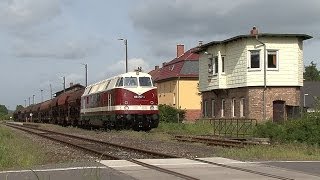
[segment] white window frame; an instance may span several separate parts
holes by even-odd
[[[251,71],[260,71],[262,68],[262,57],[261,53],[262,54],[260,49],[251,49],[253,50],[248,50],[248,58],[247,56],[248,62],[248,70]],[[251,52],[252,52],[255,51],[259,53],[259,68],[251,68]]]
[[[213,98],[211,101],[211,117],[215,117],[215,101]]]
[[[239,104],[240,102],[240,117],[244,117],[244,109],[245,99],[243,98],[241,98]]]
[[[267,52],[266,60],[267,58],[266,62],[267,70],[271,70],[269,71],[275,70],[279,70],[279,50],[275,49],[268,49]],[[269,68],[268,65],[269,59],[268,58],[269,52],[276,52],[276,68]]]
[[[225,99],[222,99],[221,102],[221,117],[224,117],[225,115],[224,109],[225,103]]]
[[[235,105],[236,101],[235,98],[232,98],[231,103],[231,115],[232,117],[236,117],[235,114]]]

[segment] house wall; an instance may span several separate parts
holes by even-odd
[[[176,96],[177,92],[176,88],[177,80],[171,80],[163,82],[159,82],[157,83],[158,93],[158,98],[159,104],[164,104],[169,105],[175,107],[177,107],[176,102],[174,102],[174,96]]]
[[[240,87],[242,88],[222,89],[215,90],[204,92],[202,94],[202,102],[208,101],[207,111],[208,113],[208,118],[214,118],[218,119],[220,118],[237,119],[241,118],[252,119],[256,119],[261,122],[263,119],[263,87]],[[266,91],[266,120],[273,120],[273,102],[278,100],[285,101],[285,105],[290,106],[299,106],[300,98],[300,87],[268,87]],[[240,118],[240,102],[241,98],[244,98],[244,116]],[[221,111],[222,99],[226,100],[225,101],[225,116],[221,118]],[[235,117],[232,117],[232,113],[231,108],[232,99],[236,99],[235,106]],[[212,98],[215,100],[215,116],[212,116],[211,103]]]
[[[212,76],[208,76],[208,65],[210,61],[207,54],[206,56],[203,51],[200,53],[199,64],[199,75],[200,91],[209,91],[215,89],[222,89],[252,86],[264,86],[264,76],[263,65],[264,49],[262,45],[253,38],[247,38],[226,43],[222,45],[220,44],[209,47],[206,51],[210,53],[214,56],[219,55],[225,55],[225,73],[221,73],[221,57],[219,56],[219,74]],[[277,60],[279,61],[277,69],[267,69],[266,80],[267,78],[267,86],[303,86],[303,56],[302,41],[295,37],[278,37],[276,38],[268,37],[258,39],[265,43],[267,50],[278,50],[278,56]],[[250,55],[249,50],[260,50],[260,69],[256,70],[248,69],[249,65]]]

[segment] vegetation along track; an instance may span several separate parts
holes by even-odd
[[[241,141],[235,140],[226,139],[218,138],[213,138],[194,136],[189,136],[179,135],[175,135],[174,138],[179,141],[192,142],[202,143],[205,144],[215,146],[233,147],[243,147],[246,145],[256,145],[259,143]]]
[[[56,141],[94,153],[99,155],[102,157],[110,159],[123,159],[145,167],[169,174],[179,177],[183,179],[192,180],[197,180],[197,178],[159,167],[142,162],[132,158],[180,158],[177,156],[171,155],[145,150],[140,149],[126,146],[93,139],[81,137],[73,135],[56,132],[28,126],[10,124],[6,124],[7,126],[38,135],[45,138]],[[198,159],[192,159],[192,160],[213,165],[222,167],[241,171],[259,175],[276,179],[287,180],[292,180],[289,178],[275,175],[267,173],[256,171],[243,168],[231,166],[219,163],[216,163],[204,160]]]

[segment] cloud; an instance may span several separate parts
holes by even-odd
[[[34,26],[46,22],[50,21],[61,13],[61,5],[60,0],[1,0],[0,5],[0,27],[9,28],[25,28]]]
[[[42,40],[33,42],[29,40],[24,40],[22,39],[16,42],[14,49],[14,56],[21,58],[42,58],[65,59],[82,59],[94,54],[98,52],[106,43],[103,39],[93,38],[86,38],[88,39],[72,40],[67,40],[69,41],[64,40],[57,42],[51,40],[51,42],[47,42]]]
[[[165,0],[159,1],[141,0],[131,13],[131,18],[135,29],[139,30],[145,37],[146,43],[156,42],[157,45],[151,47],[154,54],[158,56],[163,50],[163,46],[157,46],[162,44],[190,40],[194,42],[198,40],[203,40],[206,42],[241,34],[247,34],[253,25],[257,26],[260,32],[285,33],[305,33],[313,35],[320,31],[320,1],[316,0],[311,0],[307,2],[296,0],[272,0],[266,1],[244,0],[233,1],[229,0],[201,0],[197,1],[191,0]]]
[[[101,77],[108,77],[123,73],[125,73],[125,60],[120,60],[115,63],[110,65],[107,69],[106,72],[108,72],[108,74],[104,73],[101,74]],[[149,72],[150,70],[150,66],[149,62],[145,61],[144,59],[138,58],[130,58],[132,59],[128,59],[128,71],[133,71],[139,67],[142,67],[142,71],[145,72]]]

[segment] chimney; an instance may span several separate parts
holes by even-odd
[[[257,26],[253,26],[252,30],[250,31],[250,35],[253,36],[257,36],[258,34],[258,29],[255,27]]]
[[[155,65],[155,70],[158,70],[159,68],[158,64],[156,67]]]
[[[163,62],[162,65],[164,67],[166,63],[167,62]]]
[[[184,45],[182,44],[178,44],[177,47],[177,57],[179,57],[184,54]]]
[[[70,87],[74,86],[73,85],[72,81],[71,83],[70,81]]]
[[[197,41],[199,42],[198,46],[199,46],[203,45],[203,41],[201,40]]]

